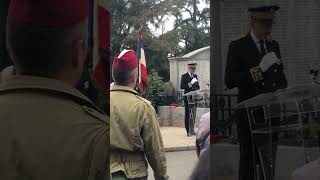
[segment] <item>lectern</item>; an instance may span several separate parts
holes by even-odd
[[[301,135],[301,145],[303,149],[305,163],[311,162],[310,154],[306,148],[305,143],[303,127],[304,127],[303,118],[305,114],[312,114],[319,117],[320,107],[320,85],[313,83],[309,83],[286,88],[272,93],[261,94],[235,105],[237,109],[245,110],[247,115],[249,124],[252,141],[252,147],[254,147],[255,140],[254,136],[265,135],[264,137],[268,137],[268,143],[267,143],[270,152],[275,151],[273,144],[273,135],[276,133],[292,129],[298,129]],[[255,162],[260,162],[255,164],[255,170],[254,174],[256,180],[272,180],[274,176],[274,168],[272,156],[268,157],[269,159],[263,159],[261,152],[255,152],[255,147],[252,151],[253,155],[258,154],[259,159],[256,161],[256,157],[254,155],[254,162]],[[255,118],[257,113],[259,113],[259,120]],[[298,117],[293,120],[287,117]],[[261,114],[263,114],[263,117],[261,121]],[[264,162],[271,162],[268,164],[262,162]],[[260,151],[259,147],[257,151]]]

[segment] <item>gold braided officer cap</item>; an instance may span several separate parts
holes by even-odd
[[[252,17],[257,20],[273,20],[275,17],[275,12],[279,10],[280,8],[280,7],[275,5],[273,6],[265,6],[250,8],[248,8],[248,12],[250,13],[251,17]]]
[[[197,63],[190,63],[189,62],[188,67],[191,68],[195,69],[197,65]]]

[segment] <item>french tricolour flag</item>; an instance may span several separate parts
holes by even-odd
[[[139,33],[139,41],[137,50],[136,54],[139,61],[139,87],[142,93],[144,91],[148,84],[148,79],[146,62],[144,48],[143,37],[143,33],[141,30]]]

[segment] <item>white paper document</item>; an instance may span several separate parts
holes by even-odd
[[[192,85],[193,84],[197,82],[199,81],[195,78],[194,77],[191,81]]]

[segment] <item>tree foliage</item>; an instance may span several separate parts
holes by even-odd
[[[155,108],[156,108],[164,103],[165,89],[165,84],[162,80],[163,78],[159,76],[157,72],[153,69],[151,69],[149,75],[149,83],[148,87],[145,92],[143,96],[150,101]]]
[[[178,0],[179,5],[177,9],[173,14],[175,17],[175,30],[178,34],[184,44],[183,54],[185,54],[195,50],[209,45],[209,40],[210,22],[209,20],[210,10],[209,6],[204,8],[200,11],[198,6],[199,0]],[[210,2],[206,0],[207,5]],[[187,18],[184,17],[187,16]]]

